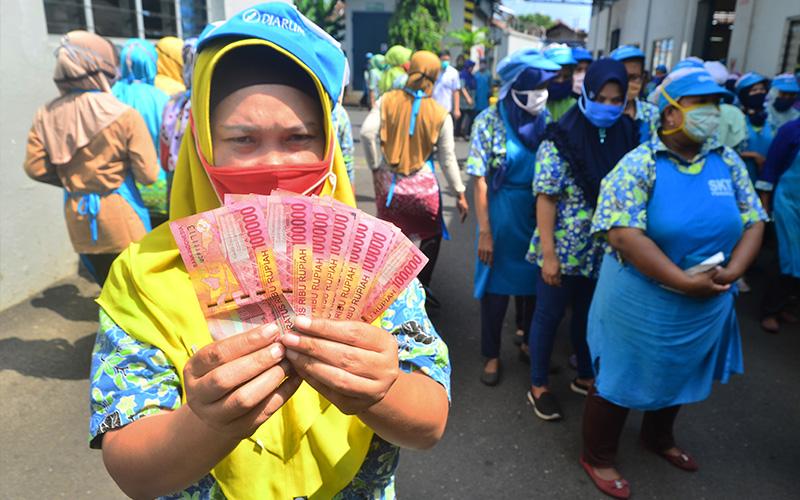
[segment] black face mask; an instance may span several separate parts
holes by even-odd
[[[748,114],[747,116],[750,122],[754,126],[759,127],[763,126],[766,120],[767,116],[767,112],[763,110],[752,114]]]
[[[742,105],[747,109],[752,110],[759,111],[763,110],[766,94],[762,93],[751,95],[745,93],[741,93],[740,98]]]
[[[795,102],[795,98],[791,97],[776,97],[773,103],[773,107],[779,112],[784,112],[788,110]]]

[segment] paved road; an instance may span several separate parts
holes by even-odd
[[[403,452],[397,485],[402,498],[471,499],[508,498],[601,498],[577,464],[582,399],[567,389],[573,374],[565,362],[569,349],[562,330],[553,360],[562,367],[551,382],[564,407],[566,418],[560,423],[546,423],[536,418],[523,399],[528,381],[527,366],[517,361],[511,338],[513,326],[509,321],[503,349],[504,378],[500,386],[490,389],[480,384],[479,319],[477,304],[471,297],[474,221],[474,216],[465,224],[450,223],[452,240],[444,244],[432,285],[444,306],[431,317],[449,345],[454,372],[453,383],[454,398],[447,434],[432,452]],[[0,498],[124,498],[104,471],[100,452],[88,450],[87,441],[89,359],[96,326],[95,286],[77,275],[0,314],[0,392],[4,403],[0,408]],[[745,353],[746,374],[715,390],[709,401],[683,409],[678,421],[677,436],[681,445],[693,452],[702,469],[697,474],[686,474],[638,448],[636,441],[640,416],[633,412],[622,438],[620,467],[630,481],[636,498],[770,498],[797,498],[800,457],[800,328],[794,326],[773,337],[760,332],[756,319],[760,279],[752,279],[756,292],[738,301]],[[359,207],[375,213],[370,180],[359,145],[357,166]],[[445,196],[446,214],[451,220],[455,214],[453,197]],[[466,143],[457,144],[460,158],[466,157]],[[352,112],[356,126],[363,118],[363,112]]]

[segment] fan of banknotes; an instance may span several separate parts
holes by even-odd
[[[295,315],[370,322],[378,318],[427,263],[427,258],[396,226],[327,197],[307,197],[284,191],[276,191],[269,195],[226,195],[223,207],[170,222],[170,227],[214,339],[218,340],[276,320],[284,331],[290,328]]]

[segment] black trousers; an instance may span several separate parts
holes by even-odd
[[[428,262],[419,273],[418,278],[425,288],[429,288],[433,273],[440,249],[442,240],[442,234],[421,241],[420,246],[421,251],[429,260]]]
[[[594,467],[603,468],[614,467],[617,453],[619,440],[625,421],[630,410],[610,402],[596,394],[596,390],[592,386],[586,399],[582,425],[583,429],[583,460]],[[644,412],[640,433],[641,440],[648,447],[657,451],[664,451],[675,446],[673,431],[674,423],[681,406],[679,405],[652,411]]]
[[[104,254],[80,254],[81,261],[98,284],[102,287],[108,275],[111,266],[113,262],[119,254],[117,253],[108,253]]]
[[[486,358],[495,358],[499,357],[500,351],[502,327],[510,296],[487,293],[480,299],[481,315],[481,353]],[[535,295],[517,297],[521,299],[523,315],[523,323],[529,325],[531,321],[535,307],[536,299]]]

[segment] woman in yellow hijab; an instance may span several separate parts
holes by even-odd
[[[167,36],[159,40],[156,44],[156,51],[158,55],[157,62],[157,74],[154,82],[155,86],[170,96],[187,91],[183,81],[183,59],[182,54],[184,42],[179,38],[172,36]]]
[[[213,343],[186,271],[166,224],[123,253],[115,263],[100,298],[100,327],[92,359],[90,444],[101,449],[108,472],[126,494],[136,498],[166,496],[236,499],[394,497],[394,479],[399,447],[428,448],[440,439],[447,420],[450,370],[446,347],[424,312],[424,292],[415,281],[375,324],[297,317],[295,330],[280,337],[274,323]],[[331,112],[345,82],[346,64],[340,47],[289,4],[274,2],[248,9],[201,36],[193,80],[191,132],[184,137],[174,180],[170,211],[172,219],[218,207],[223,193],[265,192],[263,175],[238,184],[218,182],[217,172],[281,165],[276,187],[313,192],[318,182],[307,177],[308,165],[320,165],[321,194],[355,205],[339,147],[332,135]]]

